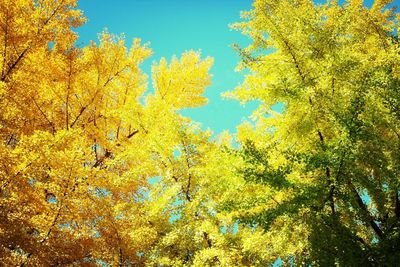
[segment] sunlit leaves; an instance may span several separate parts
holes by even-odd
[[[169,229],[169,217],[162,215],[182,188],[179,184],[170,187],[171,194],[157,195],[155,188],[148,184],[148,178],[160,176],[167,178],[169,170],[164,170],[190,121],[176,113],[176,109],[197,106],[206,102],[201,95],[210,83],[209,70],[213,61],[209,58],[202,60],[197,52],[186,52],[179,61],[174,58],[167,69],[161,70],[168,63],[164,62],[158,67],[154,66],[154,76],[161,80],[173,79],[173,88],[155,85],[166,97],[144,95],[148,87],[146,75],[140,70],[140,64],[152,54],[151,50],[138,39],[134,39],[131,48],[126,47],[124,37],[104,32],[99,35],[99,40],[82,48],[74,45],[77,37],[72,28],[85,22],[75,0],[57,1],[19,1],[1,1],[0,22],[1,45],[0,130],[1,142],[0,241],[0,257],[3,262],[21,265],[44,265],[67,264],[92,265],[101,264],[140,266],[148,259],[151,249],[157,241]],[[183,171],[188,172],[186,162],[182,161],[177,164],[184,164]],[[156,201],[152,203],[154,193]]]
[[[184,53],[180,59],[173,58],[170,64],[168,65],[165,59],[161,59],[159,65],[155,65],[152,70],[154,86],[156,90],[156,96],[164,100],[175,108],[197,107],[206,104],[206,99],[200,94],[204,93],[205,88],[212,82],[208,72],[213,62],[211,58],[203,60],[200,59],[200,54],[191,50],[190,52]]]
[[[393,231],[393,219],[398,224],[399,217],[394,210],[399,209],[398,188],[398,172],[394,173],[392,167],[397,164],[399,139],[398,131],[399,123],[394,106],[398,78],[396,72],[399,58],[395,14],[388,6],[393,1],[375,1],[371,9],[364,6],[362,1],[348,1],[340,5],[335,1],[317,5],[310,1],[255,1],[253,10],[244,15],[245,21],[233,26],[252,38],[253,42],[249,47],[239,50],[242,57],[242,67],[247,67],[253,74],[246,76],[243,84],[230,94],[242,102],[261,100],[260,107],[254,113],[255,127],[247,123],[239,127],[238,137],[243,147],[242,153],[247,165],[239,171],[244,178],[265,186],[270,190],[275,190],[272,196],[284,195],[275,204],[255,213],[241,214],[243,221],[262,226],[275,234],[271,238],[279,244],[279,237],[289,238],[292,230],[276,228],[276,223],[288,216],[294,218],[300,214],[298,223],[306,226],[299,231],[311,237],[311,242],[307,241],[297,244],[299,250],[273,248],[270,254],[314,261],[321,265],[337,264],[354,266],[374,262],[384,263],[386,259],[391,261],[392,254],[381,251],[377,244],[396,241],[386,241],[385,231],[390,235]],[[282,114],[270,112],[271,106],[277,103],[284,103],[284,110]],[[267,201],[266,196],[251,205],[254,209]],[[291,186],[282,186],[282,176]],[[323,247],[321,243],[330,243],[329,247]],[[294,245],[298,240],[289,242]],[[397,188],[390,192],[389,188]]]

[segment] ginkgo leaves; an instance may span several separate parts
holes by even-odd
[[[206,99],[201,96],[207,86],[209,86],[211,82],[211,78],[208,73],[213,61],[210,57],[203,60],[200,59],[200,53],[192,51],[183,54],[180,60],[174,57],[169,66],[165,58],[161,59],[159,64],[152,67],[153,79],[153,84],[156,91],[156,96],[164,100],[174,108],[176,109],[200,106],[206,104]]]
[[[256,0],[251,11],[243,13],[244,22],[234,25],[255,41],[247,48],[238,50],[243,59],[241,65],[252,71],[231,95],[242,101],[259,100],[260,106],[251,117],[256,124],[247,123],[239,126],[235,141],[226,131],[215,141],[211,141],[212,134],[178,113],[182,109],[206,105],[204,91],[211,82],[210,70],[213,60],[193,51],[186,52],[179,58],[173,57],[169,64],[164,57],[152,66],[153,91],[149,90],[147,76],[139,67],[153,52],[136,38],[129,49],[123,36],[115,36],[106,32],[99,35],[99,40],[81,48],[73,44],[77,38],[72,29],[85,21],[74,0],[54,1],[3,0],[0,4],[0,139],[0,260],[7,265],[53,266],[57,265],[166,266],[264,266],[272,264],[279,258],[289,265],[396,265],[400,208],[398,176],[399,171],[399,47],[395,14],[384,6],[391,1],[376,1],[371,10],[362,6],[362,1],[349,1],[342,5],[335,1],[316,6],[311,0]],[[283,113],[272,112],[270,107],[278,102],[284,105]]]
[[[251,205],[255,208],[266,202],[271,195],[277,204],[251,214],[241,216],[243,221],[257,224],[267,229],[273,244],[268,255],[278,254],[287,260],[291,258],[295,264],[359,266],[365,264],[393,264],[394,254],[385,252],[381,247],[398,242],[398,237],[387,237],[393,234],[393,225],[399,225],[399,217],[394,211],[400,209],[398,194],[398,173],[393,173],[399,152],[393,148],[399,145],[398,130],[399,124],[393,96],[397,95],[399,50],[396,14],[388,5],[394,1],[375,1],[371,9],[364,6],[363,1],[348,1],[342,4],[332,1],[317,5],[310,0],[280,1],[256,0],[251,11],[245,14],[245,21],[234,26],[252,38],[253,42],[249,47],[239,50],[243,59],[242,64],[252,72],[232,94],[239,100],[244,102],[256,99],[261,101],[260,107],[253,114],[257,125],[246,124],[238,128],[238,137],[243,147],[241,151],[246,161],[243,177],[264,185],[269,192]],[[292,224],[302,225],[297,231],[308,238],[303,241],[292,239],[291,235],[294,229]],[[284,110],[281,114],[270,112],[271,106],[277,103],[284,103]],[[277,183],[279,176],[290,182],[289,186]],[[286,167],[288,172],[283,175],[277,171]],[[292,246],[277,245],[283,240]],[[249,142],[255,146],[249,150],[246,146]]]
[[[179,61],[174,58],[168,68],[165,60],[154,66],[155,94],[148,94],[148,81],[140,66],[152,53],[151,49],[135,38],[128,49],[123,36],[115,36],[105,32],[99,35],[99,40],[82,48],[74,45],[77,37],[72,28],[85,22],[81,11],[76,9],[76,0],[50,1],[5,1],[0,2],[0,64],[1,69],[0,94],[0,261],[9,265],[37,265],[44,266],[76,264],[93,266],[101,263],[119,266],[142,266],[148,260],[155,243],[169,230],[170,225],[161,196],[157,196],[161,207],[151,206],[147,200],[148,178],[166,175],[164,169],[179,143],[180,135],[187,130],[190,120],[176,113],[177,109],[198,106],[206,102],[201,95],[210,83],[209,70],[213,61],[209,58],[202,60],[198,52],[186,52]],[[171,80],[171,88],[161,84],[161,80]],[[185,160],[176,164],[186,166]]]
[[[23,0],[13,1],[5,0],[0,3],[1,20],[0,23],[3,30],[4,37],[1,41],[0,51],[4,58],[0,63],[2,68],[1,75],[1,80],[10,79],[10,75],[20,68],[21,64],[29,53],[37,48],[45,45],[49,42],[53,42],[57,40],[57,45],[65,49],[71,46],[76,39],[76,34],[72,31],[71,27],[78,27],[85,21],[80,10],[73,9],[76,5],[76,0],[58,1],[36,1]]]

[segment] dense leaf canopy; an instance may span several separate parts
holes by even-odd
[[[202,106],[208,101],[202,95],[211,82],[212,58],[202,58],[199,52],[189,51],[168,61],[164,58],[153,64],[151,76],[154,90],[148,90],[148,79],[139,66],[153,51],[137,38],[128,49],[123,38],[103,31],[98,40],[85,47],[76,47],[77,36],[73,29],[86,22],[75,0],[0,0],[0,263],[6,266],[268,266],[277,262],[289,266],[398,266],[400,257],[400,80],[399,14],[389,7],[392,1],[376,0],[370,9],[360,0],[350,0],[342,4],[332,1],[318,5],[309,0],[255,0],[251,11],[242,12],[242,21],[231,26],[253,39],[248,47],[233,46],[243,58],[237,68],[250,70],[243,83],[225,96],[244,102],[258,100],[260,104],[251,117],[252,121],[239,125],[234,136],[225,132],[216,137],[179,113],[182,109]],[[281,113],[273,112],[271,107],[279,102],[285,106]]]

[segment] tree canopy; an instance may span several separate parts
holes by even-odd
[[[127,48],[124,38],[105,31],[99,35],[99,40],[83,47],[75,45],[78,38],[74,30],[86,21],[75,0],[0,0],[0,262],[6,266],[268,266],[278,263],[289,266],[398,266],[400,257],[400,71],[399,15],[388,0],[375,0],[370,9],[360,0],[350,0],[340,5],[337,0],[318,5],[311,0],[254,0],[253,10],[242,12],[242,21],[230,26],[249,36],[253,42],[247,47],[233,46],[242,58],[237,69],[250,71],[243,83],[224,95],[244,103],[257,99],[260,104],[249,121],[238,126],[236,134],[222,133],[216,137],[179,112],[183,109],[200,107],[208,102],[203,93],[211,83],[212,58],[201,56],[200,52],[189,51],[168,61],[164,58],[152,65],[151,76],[153,90],[149,90],[148,77],[139,67],[153,52],[137,38]],[[273,112],[272,105],[283,103],[283,112]]]

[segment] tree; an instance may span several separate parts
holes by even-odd
[[[240,67],[249,69],[251,73],[239,87],[230,95],[244,102],[258,99],[261,103],[253,115],[256,120],[255,128],[248,123],[239,127],[238,137],[242,146],[241,154],[247,165],[238,172],[251,184],[263,185],[270,193],[250,201],[236,201],[234,208],[238,210],[241,223],[250,227],[265,228],[259,235],[265,240],[264,246],[271,263],[279,256],[288,264],[307,264],[325,266],[394,266],[398,263],[400,238],[399,234],[400,216],[399,184],[400,156],[399,69],[398,14],[387,6],[393,1],[376,0],[370,9],[364,6],[362,1],[348,1],[341,5],[336,1],[330,1],[324,4],[315,4],[310,0],[285,0],[279,1],[255,0],[253,10],[243,13],[244,21],[233,26],[252,38],[252,44],[246,48],[237,48],[242,57]],[[285,106],[281,113],[271,111],[271,106],[280,102]],[[248,205],[257,211],[248,214]]]
[[[233,26],[251,37],[254,42],[247,48],[235,47],[243,58],[238,68],[248,68],[252,74],[246,76],[244,83],[228,95],[244,102],[258,99],[261,105],[253,114],[255,125],[248,123],[239,126],[236,139],[224,132],[213,141],[211,131],[202,131],[197,124],[179,114],[180,109],[202,106],[208,100],[201,95],[211,81],[209,72],[212,58],[202,59],[199,52],[190,51],[168,62],[164,58],[152,66],[153,92],[148,92],[147,78],[139,66],[153,52],[136,38],[128,50],[124,38],[103,31],[97,40],[84,47],[76,47],[77,35],[72,31],[86,21],[74,0],[1,0],[0,8],[0,261],[7,266],[266,266],[280,258],[286,265],[345,266],[396,266],[399,256],[400,201],[399,197],[400,145],[400,62],[397,13],[388,7],[392,1],[376,1],[370,10],[360,1],[353,0],[340,5],[335,0],[318,6],[310,0],[255,0],[253,10],[243,13],[244,21]],[[283,112],[273,112],[270,107],[278,102],[284,105]]]
[[[171,157],[182,131],[191,122],[177,113],[179,109],[198,106],[206,103],[201,95],[210,82],[209,69],[212,64],[212,58],[201,60],[199,52],[185,52],[180,59],[173,58],[169,66],[164,59],[153,67],[154,93],[143,96],[147,88],[146,77],[138,67],[151,53],[151,49],[134,39],[131,49],[127,49],[123,38],[105,32],[100,35],[100,40],[82,48],[74,46],[77,36],[72,30],[85,21],[74,0],[53,1],[7,0],[0,2],[0,64],[1,69],[0,94],[0,257],[2,264],[24,266],[82,265],[93,266],[108,264],[115,266],[141,266],[148,259],[144,256],[169,224],[167,215],[150,216],[152,211],[147,204],[149,178],[159,176],[166,157]]]

